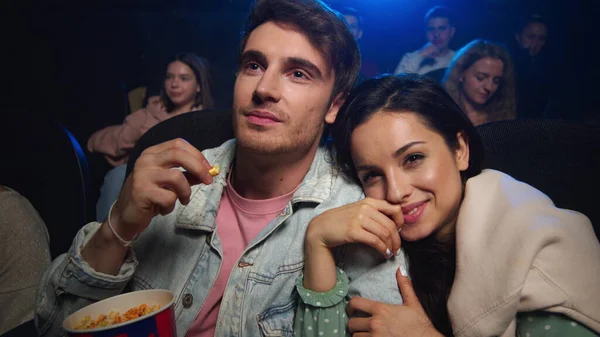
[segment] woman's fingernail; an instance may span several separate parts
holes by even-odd
[[[408,276],[408,273],[404,265],[401,265],[399,269],[400,269],[401,275],[406,276],[404,277]]]
[[[402,228],[399,228],[398,231],[399,234],[402,230]]]
[[[390,258],[392,255],[391,251],[388,247],[386,250],[386,257]]]
[[[396,256],[398,256],[402,253],[402,249],[400,247],[396,252]]]

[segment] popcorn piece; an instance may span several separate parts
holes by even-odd
[[[220,173],[220,169],[218,165],[215,165],[209,170],[209,174],[214,177],[215,176],[219,174]]]

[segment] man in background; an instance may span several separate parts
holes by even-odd
[[[449,44],[455,34],[455,28],[451,13],[448,8],[441,6],[436,6],[429,10],[426,14],[424,18],[426,29],[426,36],[428,41],[424,46],[417,50],[404,55],[398,65],[394,73],[396,74],[405,73],[414,73],[422,75],[439,69],[446,68],[454,57],[455,52],[449,48]]]

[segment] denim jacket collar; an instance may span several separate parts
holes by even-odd
[[[182,207],[177,217],[176,227],[181,228],[213,232],[216,225],[215,221],[219,203],[226,183],[226,178],[235,157],[236,145],[236,140],[232,139],[213,151],[206,160],[221,167],[221,174],[215,177],[212,185],[199,185],[192,187],[192,196],[189,204]],[[340,172],[335,166],[328,163],[331,159],[327,149],[319,146],[312,165],[291,200],[292,205],[301,202],[307,202],[319,204],[330,196],[333,184]]]

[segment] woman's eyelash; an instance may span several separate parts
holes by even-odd
[[[370,179],[375,177],[378,175],[374,172],[368,172],[362,176],[361,180],[363,183],[367,183]]]
[[[418,161],[423,159],[424,157],[424,155],[422,154],[410,154],[412,155],[408,155],[405,159],[405,163],[408,164],[414,163]]]

